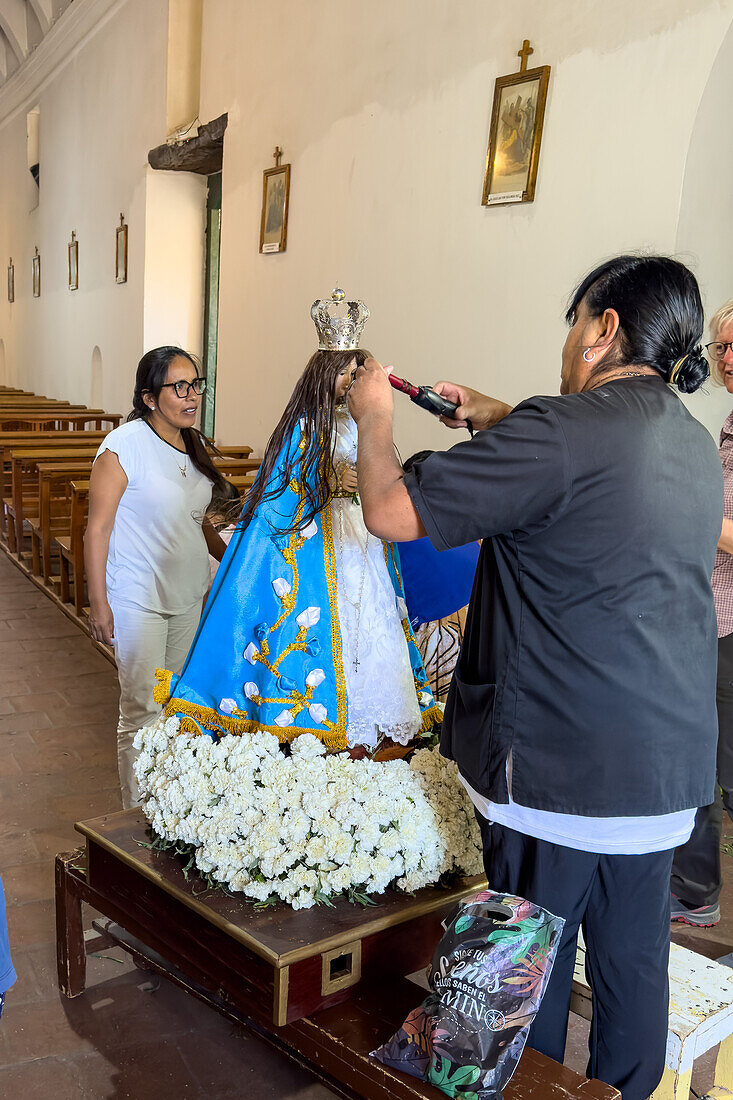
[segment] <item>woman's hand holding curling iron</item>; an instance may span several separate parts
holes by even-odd
[[[432,387],[437,394],[458,405],[454,418],[440,417],[441,421],[450,428],[467,428],[469,420],[474,430],[484,430],[492,427],[512,411],[512,406],[487,396],[471,388],[448,381],[440,381]]]

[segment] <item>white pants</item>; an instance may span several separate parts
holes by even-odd
[[[201,603],[197,602],[191,609],[179,615],[168,615],[145,610],[130,604],[111,602],[114,619],[114,647],[120,687],[119,717],[117,737],[118,765],[123,808],[127,809],[139,803],[139,792],[133,769],[136,753],[132,740],[139,729],[155,720],[161,710],[153,698],[156,668],[164,668],[175,674],[180,673],[194,637],[201,614]]]

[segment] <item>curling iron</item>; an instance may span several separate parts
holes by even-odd
[[[437,416],[444,416],[454,420],[458,405],[441,396],[429,386],[416,386],[390,372],[388,378],[393,388],[408,395],[413,403]]]

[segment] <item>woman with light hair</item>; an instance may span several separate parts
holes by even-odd
[[[733,821],[733,411],[725,420],[720,437],[720,454],[724,478],[724,517],[712,578],[718,625],[718,672],[716,697],[719,727],[717,758],[718,785],[714,804],[698,809],[691,839],[675,853],[671,882],[672,894],[671,921],[709,928],[720,921],[719,897],[722,885],[720,854],[723,806]],[[712,365],[712,380],[733,395],[733,298],[716,312],[710,323],[711,342],[705,346]]]

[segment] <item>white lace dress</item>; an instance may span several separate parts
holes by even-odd
[[[374,747],[380,732],[405,745],[421,730],[422,722],[402,621],[407,616],[403,600],[398,603],[385,560],[384,543],[366,530],[360,506],[348,497],[331,500],[337,580],[338,613],[348,702],[347,744]],[[348,411],[339,409],[337,413],[334,466],[355,465],[357,452],[357,428]]]

